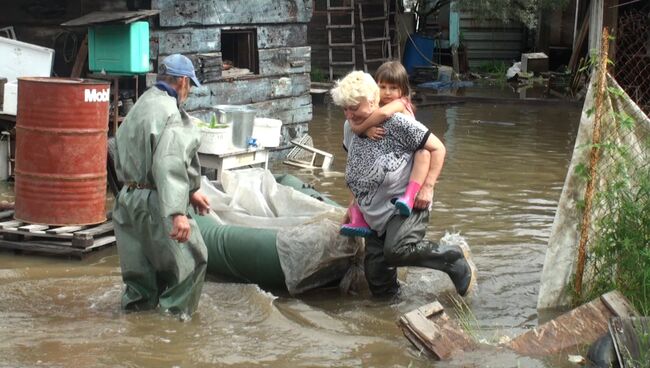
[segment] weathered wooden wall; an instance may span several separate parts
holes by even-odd
[[[221,57],[221,33],[225,30],[256,29],[259,67],[259,73],[235,78],[216,78],[208,80],[200,87],[193,90],[185,106],[188,111],[200,117],[205,117],[211,106],[222,104],[247,105],[257,109],[257,115],[283,120],[281,145],[274,157],[282,156],[290,146],[290,140],[306,134],[312,115],[311,97],[309,93],[311,64],[311,49],[308,45],[307,28],[312,15],[312,0],[257,0],[254,7],[247,1],[229,0],[152,0],[152,9],[161,10],[158,27],[152,32],[152,44],[157,44],[156,57],[160,59],[172,53],[182,53],[195,60],[202,54],[211,53],[217,59]]]

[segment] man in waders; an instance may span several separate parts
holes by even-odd
[[[126,285],[122,298],[122,307],[127,310],[144,310],[157,308],[184,317],[191,315],[197,309],[207,265],[207,251],[196,223],[188,214],[190,203],[200,215],[208,212],[209,206],[208,198],[197,192],[200,187],[200,168],[197,153],[200,140],[200,133],[181,106],[189,94],[190,82],[199,87],[192,62],[184,55],[174,54],[165,58],[160,66],[156,84],[144,93],[130,111],[116,133],[116,151],[115,164],[118,177],[124,184],[115,200],[113,218],[123,280]]]

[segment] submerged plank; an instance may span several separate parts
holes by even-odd
[[[441,304],[437,301],[418,308],[401,316],[398,323],[406,337],[419,349],[425,349],[432,356],[437,359],[448,359],[458,353],[474,349],[476,344],[459,325],[446,314]]]
[[[591,344],[608,331],[608,320],[617,315],[603,301],[602,296],[566,313],[523,334],[512,340],[507,346],[522,355],[540,356],[565,352],[578,346]],[[617,300],[616,304],[629,304],[621,294],[612,292],[607,294],[605,299],[612,303]],[[625,308],[616,308],[619,313],[636,313],[632,310],[627,312]]]

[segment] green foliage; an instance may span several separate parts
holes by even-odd
[[[316,68],[312,68],[310,73],[311,81],[314,82],[325,82],[326,78],[325,74],[322,69]]]
[[[471,309],[463,299],[451,297],[450,299],[453,304],[457,320],[461,327],[473,340],[478,341],[480,337],[479,332],[481,329],[480,325],[476,317],[473,313]]]
[[[480,73],[487,74],[498,77],[505,77],[506,72],[509,67],[504,61],[498,60],[492,60],[494,61],[485,62],[480,65],[475,70]]]

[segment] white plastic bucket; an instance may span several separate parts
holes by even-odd
[[[200,153],[213,154],[218,154],[226,152],[231,148],[231,139],[232,131],[231,127],[225,128],[209,128],[201,127],[201,143],[198,150]]]
[[[263,147],[277,147],[280,145],[282,121],[277,119],[265,118],[255,118],[253,131],[251,136],[256,139],[257,144]]]

